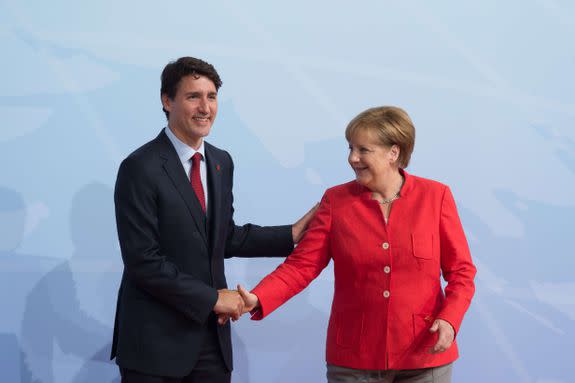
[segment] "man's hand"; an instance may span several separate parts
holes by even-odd
[[[226,289],[218,290],[218,298],[213,310],[220,318],[220,315],[225,315],[235,320],[239,319],[239,318],[244,311],[244,302],[238,291],[230,290]]]
[[[429,331],[432,333],[438,332],[438,340],[436,344],[430,349],[430,353],[435,354],[444,352],[450,348],[454,340],[455,332],[453,328],[450,323],[442,319],[436,319],[433,324]]]
[[[260,307],[259,299],[255,294],[251,293],[245,289],[240,285],[237,286],[239,294],[243,300],[244,304],[242,314],[244,314],[253,310]],[[228,314],[222,313],[218,315],[218,323],[221,325],[225,324],[231,316],[234,321],[240,318],[235,318]]]
[[[292,235],[294,243],[298,243],[301,239],[307,228],[309,223],[313,217],[319,206],[319,203],[316,203],[305,215],[292,225]]]

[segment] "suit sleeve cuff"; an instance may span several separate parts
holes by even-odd
[[[214,307],[217,302],[218,298],[218,291],[214,288],[209,288],[206,292],[204,297],[202,297],[203,302],[199,305],[195,305],[189,309],[189,315],[191,319],[202,324],[206,323],[210,315],[213,311]]]

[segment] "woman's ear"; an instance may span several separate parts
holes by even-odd
[[[389,152],[390,158],[391,163],[395,163],[397,162],[399,158],[400,150],[399,146],[394,144],[395,145],[392,145]]]

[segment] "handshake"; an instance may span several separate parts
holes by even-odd
[[[226,323],[230,318],[234,321],[238,320],[242,315],[255,309],[260,306],[258,297],[246,290],[241,285],[237,285],[237,290],[232,290],[224,289],[218,290],[218,298],[213,310],[218,315],[218,324],[222,325]]]

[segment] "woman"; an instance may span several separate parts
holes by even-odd
[[[247,309],[255,311],[252,319],[262,319],[304,288],[328,265],[331,258],[334,262],[335,287],[327,338],[327,382],[394,382],[449,382],[451,378],[451,364],[459,355],[454,339],[474,293],[474,277],[476,273],[452,195],[448,187],[441,183],[410,175],[405,171],[414,147],[415,130],[409,117],[402,109],[395,107],[378,107],[364,111],[350,122],[345,132],[350,151],[348,161],[355,173],[356,180],[327,190],[305,236],[293,253],[273,272],[263,279],[251,293],[240,287]],[[447,283],[443,292],[440,281],[441,274]]]

